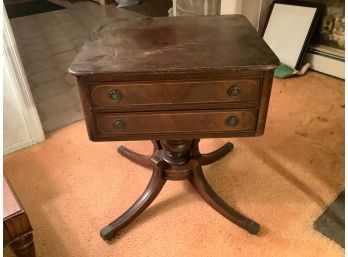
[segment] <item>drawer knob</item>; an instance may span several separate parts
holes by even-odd
[[[120,101],[122,98],[122,94],[119,90],[115,89],[111,89],[113,90],[110,90],[108,96],[109,94],[110,99],[116,102]]]
[[[234,96],[234,97],[239,95],[240,93],[240,87],[236,85],[231,86],[228,90],[228,92],[227,92],[229,96]]]
[[[239,122],[239,118],[235,116],[231,116],[226,119],[226,123],[229,127],[233,127],[237,125]]]
[[[114,128],[121,131],[125,130],[127,126],[127,124],[124,120],[120,119],[116,119],[118,120],[114,120],[112,125],[113,125]]]

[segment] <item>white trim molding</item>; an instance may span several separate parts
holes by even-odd
[[[337,60],[323,56],[309,52],[308,51],[305,57],[304,62],[305,63],[310,63],[310,68],[314,70],[342,79],[345,79],[345,63],[346,62]]]
[[[9,21],[5,8],[3,11],[3,55],[4,72],[8,75],[8,82],[13,90],[17,100],[29,134],[29,138],[21,138],[20,141],[13,142],[13,145],[7,145],[4,149],[4,154],[23,148],[27,146],[41,142],[45,140],[45,137],[37,110],[33,99],[28,81],[20,57]]]

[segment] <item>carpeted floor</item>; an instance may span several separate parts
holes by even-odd
[[[112,256],[131,257],[211,256],[284,257],[329,257],[344,256],[344,251],[340,246],[313,229],[313,223],[344,188],[344,82],[312,71],[302,77],[274,81],[266,132],[263,137],[230,139],[235,145],[235,151],[223,159],[205,168],[205,173],[215,190],[229,203],[261,224],[261,233],[257,236],[250,235],[227,220],[202,201],[187,182],[168,182],[154,203],[112,243],[103,242],[99,236],[99,229],[110,222],[128,208],[144,189],[150,177],[150,172],[117,155],[114,147],[124,144],[142,153],[151,153],[151,142],[115,142],[93,143],[88,140],[83,121],[54,132],[45,143],[4,157],[4,170],[27,211],[34,229],[35,243],[38,257],[108,257]],[[201,147],[204,152],[216,149],[229,139],[208,139],[201,142]],[[12,256],[11,252],[7,249],[4,256]]]

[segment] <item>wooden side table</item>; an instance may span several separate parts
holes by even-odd
[[[236,211],[218,196],[209,185],[203,174],[202,166],[215,162],[232,150],[233,146],[230,142],[210,154],[200,154],[198,143],[200,138],[258,136],[263,134],[265,125],[274,70],[279,62],[276,56],[254,29],[245,17],[238,15],[167,18],[169,17],[111,21],[107,24],[102,24],[95,29],[69,68],[70,72],[76,77],[88,132],[90,139],[94,141],[135,140],[153,140],[154,150],[151,156],[140,155],[122,146],[118,149],[119,153],[135,163],[153,169],[152,177],[145,191],[129,210],[113,222],[101,230],[101,237],[108,240],[149,206],[159,193],[167,180],[190,180],[193,186],[206,202],[228,219],[252,234],[258,233],[260,225]]]
[[[15,194],[13,189],[9,183],[6,177],[4,177],[3,182],[4,205],[3,214],[3,227],[4,245],[10,245],[14,252],[18,257],[36,257],[35,250],[32,232],[32,228],[28,218],[20,202]]]

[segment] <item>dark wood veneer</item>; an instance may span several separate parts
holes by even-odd
[[[102,239],[112,239],[120,229],[124,227],[149,206],[159,193],[167,180],[177,180],[188,179],[205,201],[224,216],[250,233],[255,234],[259,231],[260,226],[231,207],[216,194],[207,182],[202,171],[202,167],[220,159],[234,148],[230,142],[210,154],[200,154],[198,144],[200,138],[219,137],[237,137],[262,135],[264,131],[274,70],[279,62],[272,51],[244,17],[239,15],[228,15],[224,16],[212,16],[165,18],[152,18],[112,21],[97,27],[74,60],[69,69],[76,78],[84,113],[89,138],[94,141],[133,140],[153,140],[154,150],[151,156],[140,155],[122,146],[118,150],[123,156],[140,165],[153,169],[153,175],[145,191],[129,210],[113,222],[101,230]]]
[[[199,111],[151,112],[137,112],[127,113],[95,114],[95,122],[98,134],[120,136],[120,140],[122,140],[122,135],[129,135],[140,134],[144,135],[144,139],[148,139],[153,133],[160,134],[167,134],[171,133],[178,136],[182,133],[190,133],[194,139],[206,132],[214,132],[251,131],[255,131],[255,128],[257,116],[257,110],[226,110],[212,111],[203,110]],[[118,119],[122,120],[126,123],[126,127],[122,130],[118,130],[113,127],[113,121]],[[233,126],[227,124],[227,119],[232,116],[240,120]]]
[[[205,104],[224,103],[254,102],[259,100],[259,79],[229,79],[231,80],[209,81],[196,81],[172,82],[132,84],[124,83],[103,83],[89,86],[93,106],[104,107],[113,107],[114,111],[118,107],[120,112],[124,106],[134,106],[134,108],[145,108],[149,110],[155,105],[174,105],[207,103]],[[109,94],[112,90],[119,92],[120,98],[115,100],[111,98]],[[240,93],[236,96],[232,95],[228,90],[233,91],[233,87],[239,87]]]
[[[4,197],[3,220],[3,241],[4,245],[10,245],[17,257],[34,257],[36,256],[31,224],[30,225],[29,219],[23,207],[15,193],[12,187],[5,176],[3,178],[3,193]]]

